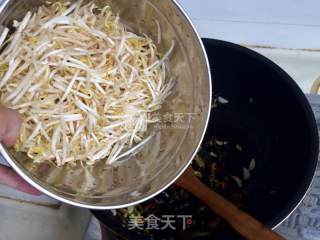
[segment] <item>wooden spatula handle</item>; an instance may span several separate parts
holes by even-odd
[[[283,240],[284,238],[275,232],[265,226],[257,220],[248,214],[244,212],[232,203],[213,191],[200,181],[194,174],[192,168],[188,169],[176,183],[179,186],[185,189],[197,197],[201,200],[217,214],[223,218],[239,233],[245,238],[249,240]]]

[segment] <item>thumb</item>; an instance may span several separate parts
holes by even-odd
[[[0,108],[0,141],[4,143],[5,145],[10,146],[14,144],[19,135],[19,132],[21,125],[22,122],[20,114],[15,110],[4,108]]]
[[[18,137],[22,121],[20,115],[17,111],[10,109],[0,107],[0,141],[6,145],[9,146],[13,145]],[[11,169],[5,166],[0,165],[0,183],[24,192],[34,195],[41,195],[41,193],[26,182],[20,177]]]

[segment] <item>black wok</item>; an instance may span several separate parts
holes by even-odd
[[[251,193],[244,209],[256,218],[270,227],[274,227],[281,223],[297,206],[305,195],[310,185],[316,168],[318,157],[318,131],[312,110],[305,96],[290,76],[274,63],[257,53],[244,47],[223,41],[203,39],[208,54],[212,70],[214,94],[221,96],[230,102],[222,109],[213,109],[207,133],[207,137],[213,134],[236,139],[239,143],[248,148],[255,154],[257,163],[256,171],[245,188]],[[145,239],[121,226],[118,219],[107,211],[93,211],[92,213],[99,219],[103,226],[128,239]],[[235,233],[228,230],[215,239],[240,239]]]

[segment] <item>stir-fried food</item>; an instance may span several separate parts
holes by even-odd
[[[213,212],[197,198],[183,189],[174,185],[153,198],[143,203],[127,208],[122,208],[112,212],[118,218],[121,225],[132,231],[143,239],[157,240],[168,239],[215,239],[222,231],[229,231],[229,226],[222,218]],[[256,161],[253,154],[248,147],[241,144],[235,139],[226,135],[221,136],[207,136],[204,140],[198,153],[193,160],[192,166],[194,170],[194,174],[205,184],[212,189],[231,201],[239,207],[242,208],[246,205],[250,195],[247,187],[251,178],[251,175],[255,174]],[[220,99],[216,99],[213,104],[224,104]],[[167,216],[170,216],[171,226],[166,225],[167,221]]]
[[[159,120],[147,117],[152,113],[159,110],[166,99],[171,93],[174,82],[167,78],[166,61],[174,48],[174,42],[165,54],[160,54],[154,42],[146,35],[138,35],[130,31],[120,22],[120,18],[112,12],[109,6],[99,7],[92,2],[84,5],[80,1],[73,4],[56,2],[39,7],[35,13],[28,12],[21,22],[13,21],[14,32],[10,35],[8,27],[4,29],[0,38],[1,53],[0,58],[0,88],[2,105],[18,110],[24,116],[20,137],[15,147],[17,151],[24,152],[35,162],[51,161],[59,166],[77,161],[93,164],[104,158],[108,164],[114,163],[121,152],[140,142],[145,138],[147,127]]]

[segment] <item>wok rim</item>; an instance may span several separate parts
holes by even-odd
[[[265,223],[265,225],[273,229],[275,229],[289,217],[298,207],[308,193],[313,182],[316,169],[318,164],[319,148],[319,133],[314,114],[310,104],[305,95],[297,84],[288,73],[287,73],[278,65],[266,57],[244,46],[222,40],[202,38],[202,40],[204,45],[209,44],[222,45],[222,46],[234,49],[252,57],[265,64],[266,64],[278,74],[282,80],[286,82],[288,88],[290,88],[295,97],[302,107],[301,109],[305,116],[310,136],[310,141],[308,161],[308,172],[306,172],[307,177],[302,184],[301,191],[296,193],[295,199],[288,199],[288,206],[271,221]],[[110,226],[109,221],[106,221],[106,214],[102,211],[91,210],[92,214],[98,219],[100,223],[111,231],[116,233],[122,236],[123,230],[128,234],[131,232],[119,223],[111,224],[119,226]],[[208,51],[206,55],[209,55]],[[141,236],[140,239],[144,239]]]

